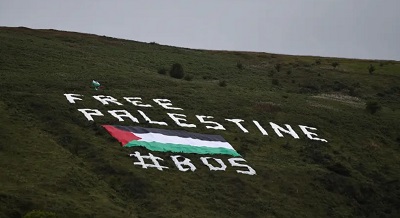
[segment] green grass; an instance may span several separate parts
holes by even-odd
[[[262,53],[196,50],[116,39],[107,37],[50,30],[0,27],[0,217],[20,217],[34,210],[53,212],[60,217],[365,217],[400,217],[400,191],[400,63],[395,61],[381,61],[281,55]],[[220,134],[236,149],[257,172],[256,176],[238,174],[228,163],[228,156],[214,156],[222,159],[228,166],[227,172],[211,172],[200,161],[201,155],[183,155],[190,158],[197,168],[195,172],[179,172],[169,157],[172,153],[151,152],[165,160],[170,169],[162,172],[133,165],[134,159],[127,155],[135,151],[149,152],[142,148],[123,148],[99,125],[106,124],[135,125],[128,121],[121,123],[106,112],[113,109],[125,109],[141,119],[136,110],[140,109],[154,120],[168,122],[167,129],[182,129],[203,133]],[[189,123],[195,123],[199,128],[187,129],[176,126],[163,109],[151,100],[155,98],[166,98],[171,100],[174,106],[183,108]],[[193,75],[192,81],[180,80],[156,72],[161,68],[169,69],[173,63],[181,63],[186,74]],[[279,125],[290,124],[302,139],[296,140],[287,135],[280,139],[269,126],[269,121]],[[227,131],[209,130],[196,119],[195,115],[209,115],[226,127]],[[308,140],[296,125],[305,125],[318,128],[318,135],[330,141],[326,143]],[[98,108],[105,116],[95,118],[95,122],[88,122],[77,108]],[[124,106],[102,105],[91,96],[107,94],[118,99]],[[127,96],[142,97],[144,103],[151,103],[154,108],[137,108],[122,99]],[[365,110],[366,101],[377,101],[383,109],[372,115]],[[241,118],[250,133],[246,134],[224,118]],[[69,105],[63,93],[84,94],[83,100]],[[258,120],[268,132],[269,136],[263,136],[251,122]],[[105,88],[96,92],[90,86],[92,79],[98,80]],[[371,63],[377,69],[369,75],[368,67]],[[160,128],[141,121],[141,126]],[[340,64],[335,70],[331,65],[332,61]],[[280,73],[273,67],[281,63]],[[220,81],[226,81],[226,87],[219,86]],[[242,63],[242,69],[237,68],[237,63]]]

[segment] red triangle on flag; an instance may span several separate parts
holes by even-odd
[[[130,142],[134,140],[139,140],[142,139],[134,134],[134,133],[127,131],[119,129],[111,125],[102,125],[110,134],[120,142],[122,146],[124,146]]]

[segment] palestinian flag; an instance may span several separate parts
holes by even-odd
[[[228,142],[220,135],[212,135],[195,133],[179,130],[170,130],[151,128],[134,127],[130,126],[106,125],[102,126],[116,139],[121,143],[123,147],[130,147],[141,146],[153,151],[168,152],[197,153],[195,154],[225,154],[233,156],[240,156]]]

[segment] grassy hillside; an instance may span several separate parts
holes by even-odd
[[[57,217],[400,217],[400,77],[400,62],[292,56],[262,53],[194,50],[85,34],[57,31],[0,27],[0,217],[20,217],[34,210],[56,213]],[[222,135],[257,172],[256,176],[239,174],[228,163],[229,155],[209,155],[223,160],[228,167],[226,171],[211,172],[199,159],[205,155],[185,154],[198,169],[194,172],[180,172],[169,158],[173,153],[150,152],[164,160],[169,170],[146,169],[133,165],[134,159],[128,154],[138,151],[144,154],[150,151],[142,148],[124,148],[102,128],[101,124],[135,125]],[[179,128],[167,115],[168,111],[152,102],[156,98],[167,98],[186,115],[188,122],[196,124],[197,128]],[[283,138],[277,136],[267,123],[290,124],[301,139],[295,139],[286,133]],[[161,68],[169,69],[173,63],[181,63],[188,79],[177,79],[158,73]],[[129,121],[120,122],[106,111],[125,109],[139,119],[140,125]],[[225,127],[226,131],[207,129],[194,115],[209,115]],[[303,135],[298,125],[315,126],[319,137],[326,139],[327,143],[310,140]],[[77,110],[82,108],[98,109],[105,115],[90,122]],[[103,105],[91,96],[108,95],[118,99],[123,105]],[[122,98],[129,96],[142,98],[144,103],[151,103],[154,108],[138,108]],[[154,120],[168,122],[166,127],[145,123],[138,113],[138,109],[142,110]],[[246,133],[224,118],[239,118],[244,120],[243,126],[250,132]],[[64,98],[65,93],[81,94],[83,100],[71,104]],[[376,102],[382,109],[373,114],[366,109],[366,103]],[[90,87],[92,79],[99,81],[105,88],[97,91]],[[256,119],[270,135],[264,137],[253,123]],[[375,69],[371,74],[368,69],[372,65]]]

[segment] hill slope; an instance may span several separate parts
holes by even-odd
[[[193,50],[84,34],[57,31],[1,27],[0,32],[0,206],[0,217],[19,217],[33,210],[51,211],[62,217],[295,217],[324,217],[365,216],[400,217],[400,191],[400,62],[291,56],[261,53]],[[150,153],[145,148],[124,148],[102,128],[102,124],[130,125],[222,135],[242,156],[258,174],[253,176],[239,173],[229,163],[227,155],[210,155],[180,154],[191,160],[196,167],[196,171],[180,172],[169,157],[177,153],[150,152],[164,159],[163,163],[170,169],[160,171],[154,168],[142,169],[129,154],[139,151],[142,155]],[[156,72],[161,68],[169,69],[173,63],[181,63],[188,78],[179,80]],[[227,166],[226,171],[210,171],[199,158],[206,156],[220,158]],[[109,114],[107,110],[126,110],[139,119],[139,124],[126,119],[122,122]],[[196,128],[179,127],[166,113],[186,114],[187,123],[196,124]],[[224,126],[226,131],[209,129],[195,115],[213,116],[212,120]],[[281,130],[283,137],[277,135],[269,122],[286,128],[284,124],[289,124],[298,135],[299,140]],[[299,125],[314,127],[313,131],[328,142],[312,140],[302,133]],[[94,116],[94,121],[88,121],[78,109],[97,109],[105,116]],[[161,98],[169,99],[174,107],[180,107],[182,111],[164,109],[152,100]],[[112,96],[122,103],[104,105],[92,97],[98,95]],[[143,104],[152,104],[151,108],[138,107],[126,101],[123,97],[141,97]],[[168,126],[147,123],[137,110],[141,110],[153,120],[166,122]],[[373,114],[366,110],[366,102],[375,102],[382,108]],[[81,94],[75,104],[69,103],[64,94]],[[104,87],[97,91],[90,87],[92,80],[98,80]],[[233,122],[225,119],[241,119],[247,134]],[[269,135],[263,135],[252,120],[258,121]],[[367,69],[372,65],[375,69],[371,74]]]

